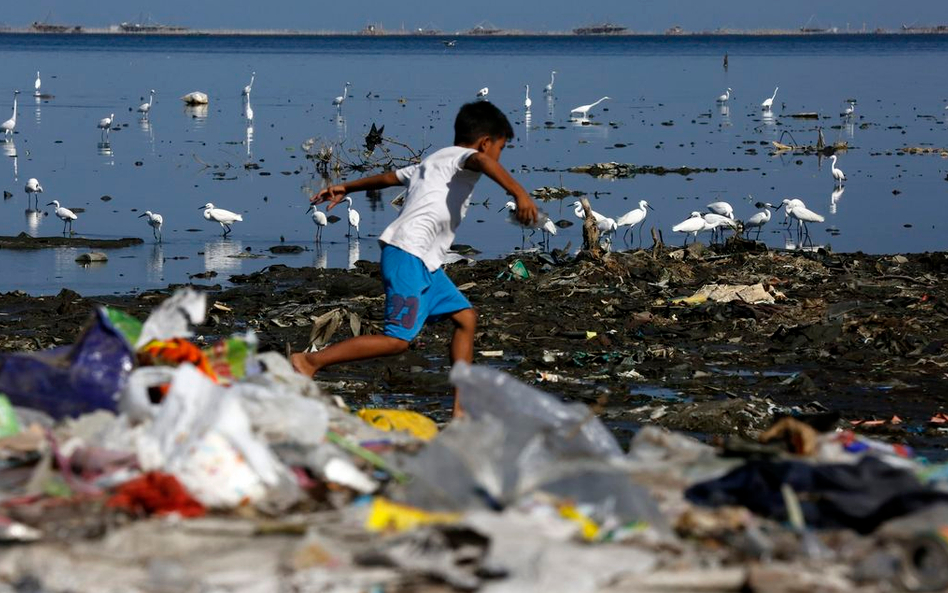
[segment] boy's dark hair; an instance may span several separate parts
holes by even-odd
[[[457,115],[454,126],[455,133],[454,144],[472,144],[482,137],[487,136],[493,139],[499,139],[510,140],[515,136],[511,125],[504,113],[491,103],[486,101],[478,101],[465,104],[460,109]]]

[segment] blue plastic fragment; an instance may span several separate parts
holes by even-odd
[[[40,410],[55,418],[74,417],[101,409],[116,411],[118,397],[133,367],[133,351],[125,339],[111,324],[105,311],[100,308],[74,345],[38,352],[0,354],[0,392],[5,393],[14,405]]]

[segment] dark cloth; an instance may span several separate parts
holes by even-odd
[[[780,521],[787,521],[787,512],[780,489],[782,484],[789,484],[798,496],[808,526],[819,528],[850,528],[863,534],[870,533],[887,520],[911,513],[938,502],[948,502],[948,493],[939,492],[921,484],[912,473],[891,466],[875,458],[867,457],[855,465],[843,464],[815,465],[792,461],[777,462],[757,460],[752,461],[720,478],[695,485],[686,491],[686,498],[693,503],[708,506],[740,505],[747,508],[756,514]]]

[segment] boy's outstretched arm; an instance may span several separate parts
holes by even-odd
[[[509,194],[514,197],[516,204],[515,214],[518,221],[525,225],[535,225],[538,218],[538,212],[536,204],[525,190],[502,166],[498,161],[482,153],[478,152],[470,155],[463,166],[467,169],[484,173],[499,185]]]
[[[394,171],[390,171],[384,173],[341,184],[333,185],[325,188],[311,197],[310,202],[314,205],[318,205],[324,202],[331,202],[327,209],[330,210],[335,206],[342,201],[347,194],[362,191],[368,191],[401,185]]]

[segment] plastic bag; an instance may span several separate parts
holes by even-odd
[[[106,309],[99,309],[75,344],[36,353],[14,353],[0,355],[0,391],[6,394],[14,405],[40,410],[58,419],[69,416],[74,417],[100,409],[116,410],[119,393],[132,369],[133,353],[126,339],[112,324]]]
[[[173,474],[197,500],[208,507],[229,508],[247,502],[254,503],[262,501],[271,489],[287,489],[293,480],[288,471],[264,443],[252,432],[250,419],[241,405],[239,397],[211,381],[191,365],[185,363],[175,371],[169,392],[157,411],[154,421],[138,442],[139,463],[145,471],[158,470]]]
[[[136,349],[154,340],[162,340],[174,338],[186,338],[192,336],[189,326],[204,323],[206,308],[206,296],[188,288],[177,291],[170,297],[160,304],[158,308],[153,311],[143,325],[137,340],[134,344]]]

